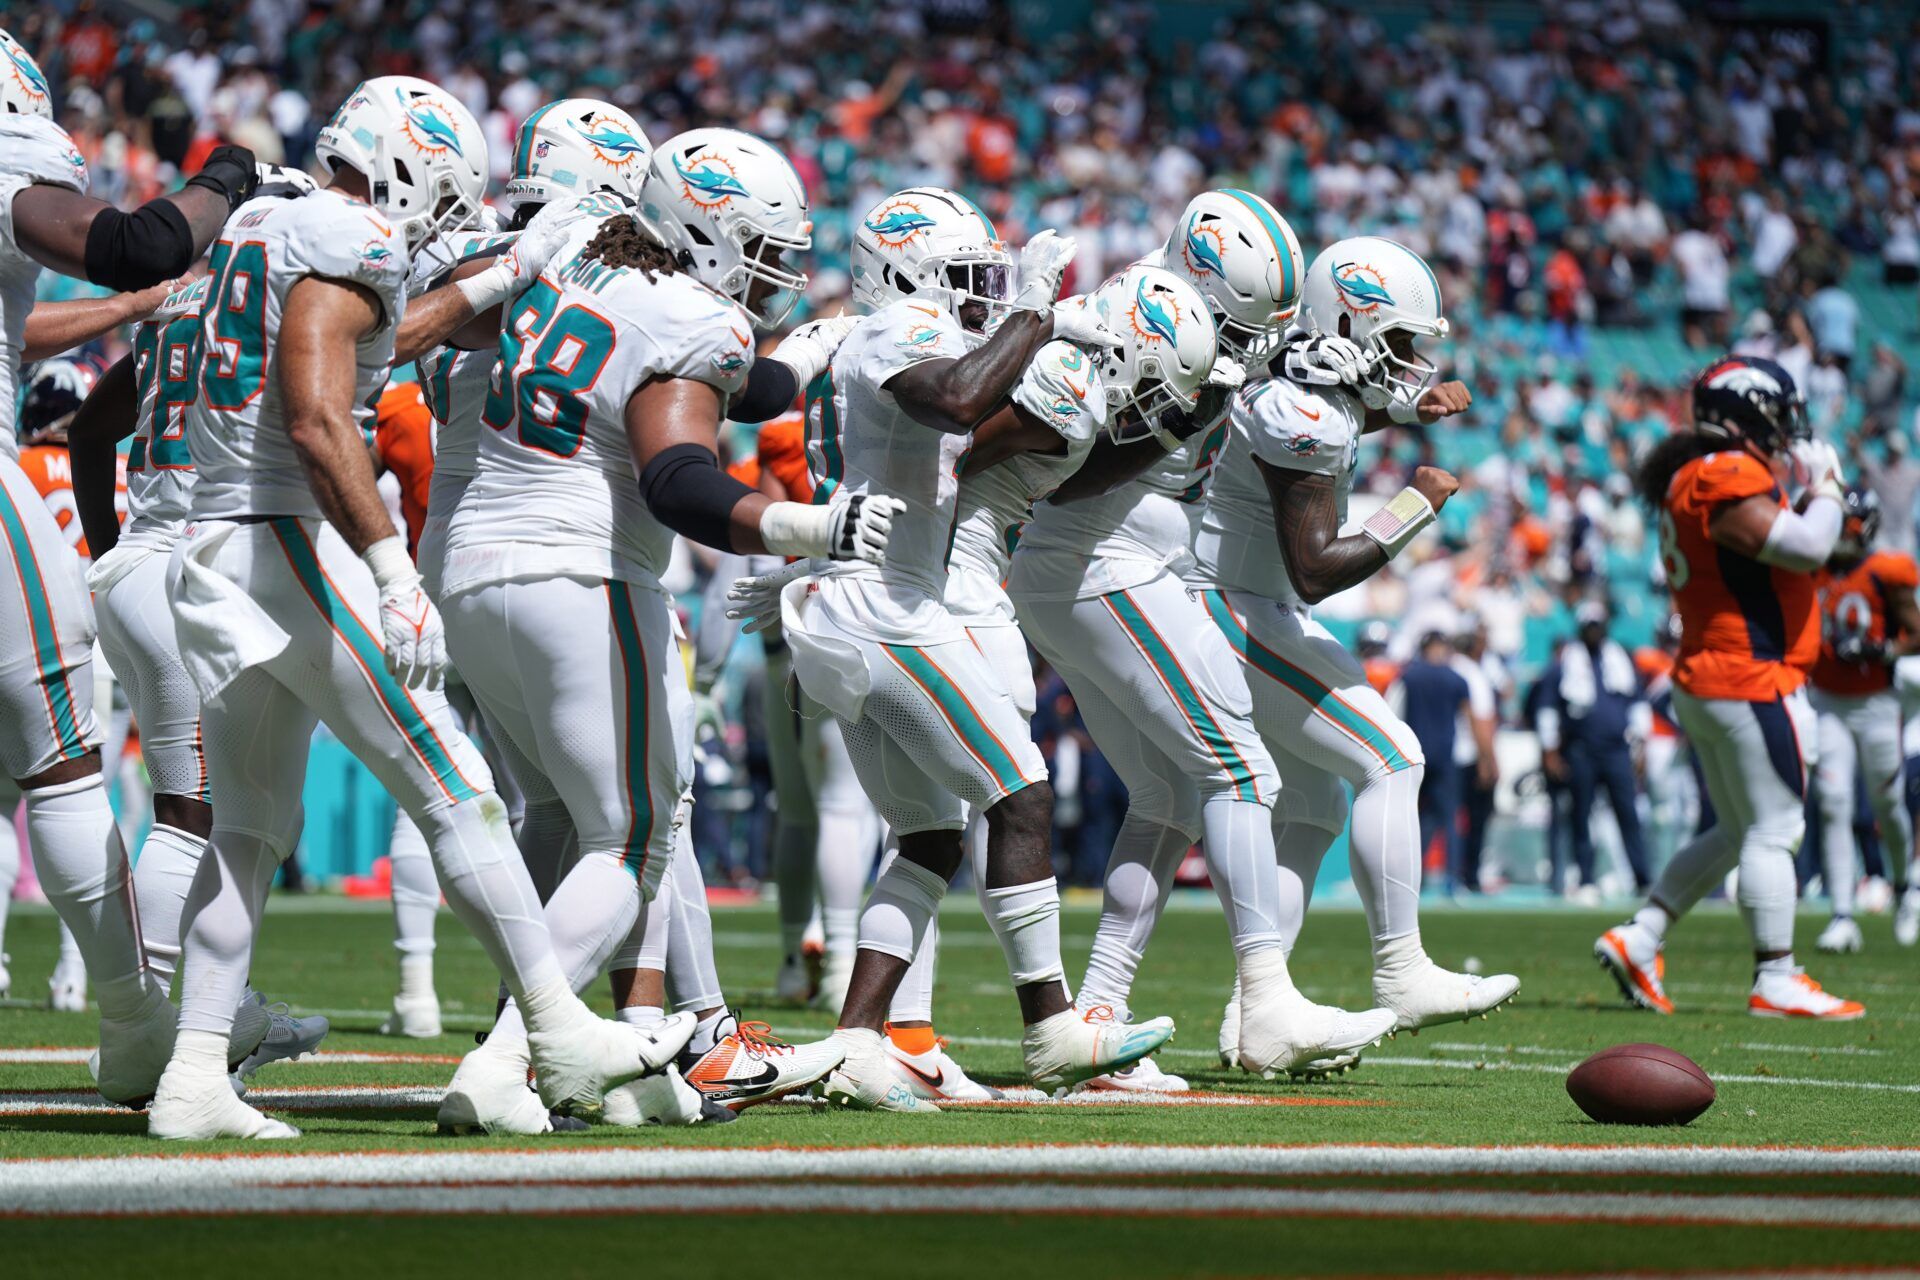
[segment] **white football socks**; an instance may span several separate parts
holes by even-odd
[[[929,921],[936,915],[948,885],[932,872],[895,854],[881,872],[859,919],[858,947],[911,962],[924,937]]]
[[[667,914],[666,973],[675,1010],[700,1010],[724,1006],[724,996],[714,956],[713,925],[700,866],[694,850],[689,825],[682,823],[677,833],[671,874],[663,882],[663,891],[671,884]]]
[[[930,918],[918,948],[890,1002],[888,1020],[894,1023],[932,1022],[932,1007],[939,941],[939,923],[937,914]]]
[[[1418,800],[1424,765],[1377,775],[1356,791],[1351,808],[1350,858],[1352,877],[1368,919],[1370,932],[1376,942],[1418,929],[1418,913],[1422,874]]]
[[[144,1000],[144,959],[134,904],[130,868],[100,775],[96,773],[62,784],[34,789],[25,794],[28,832],[42,889],[62,921],[73,931],[93,983],[102,1017],[131,1017]]]
[[[252,952],[261,914],[281,859],[274,849],[254,835],[217,830],[202,858],[182,913],[183,936],[180,972],[180,1030],[215,1033],[224,1039],[231,1029],[235,1008],[247,991]]]
[[[0,954],[5,954],[5,934],[12,895],[19,876],[21,862],[19,845],[14,826],[13,806],[0,806]]]
[[[1203,805],[1204,851],[1212,882],[1225,912],[1231,941],[1237,954],[1279,945],[1284,941],[1281,925],[1282,913],[1270,807],[1237,798],[1228,791],[1209,796]]]
[[[528,869],[512,839],[504,804],[495,793],[490,792],[416,817],[428,838],[438,880],[455,915],[474,934],[514,994],[565,981]]]
[[[781,952],[783,957],[797,956],[801,950],[806,932],[816,909],[818,885],[816,858],[819,838],[817,824],[810,822],[777,821],[771,854],[772,874],[776,892]]]
[[[1061,957],[1059,921],[1060,905],[1057,882],[1052,878],[1023,884],[984,890],[988,921],[1003,950],[1014,987],[1049,981],[1064,982],[1064,969]]]
[[[150,830],[134,863],[133,879],[148,967],[163,991],[169,990],[182,953],[181,919],[185,903],[207,843],[205,839],[168,825],[156,823]]]
[[[1193,840],[1184,833],[1129,811],[1116,837],[1104,879],[1102,909],[1077,1003],[1083,1009],[1103,1004],[1112,1007],[1123,1022],[1129,1013],[1130,989],[1174,877]]]
[[[440,897],[440,889],[425,836],[403,810],[397,812],[389,846],[391,889],[396,948],[403,958],[425,955],[430,966],[435,944],[435,923]]]
[[[1310,904],[1319,869],[1327,851],[1337,837],[1338,831],[1298,820],[1275,823],[1274,838],[1280,897],[1280,929],[1284,949],[1290,953],[1304,925],[1305,914]]]
[[[1792,951],[1797,884],[1793,850],[1755,837],[1762,833],[1759,827],[1749,829],[1741,857],[1737,891],[1738,903],[1748,923],[1756,951]]]

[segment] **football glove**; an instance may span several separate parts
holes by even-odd
[[[1370,369],[1372,362],[1356,343],[1340,336],[1313,333],[1301,335],[1288,343],[1284,351],[1284,373],[1292,380],[1310,385],[1330,386],[1357,385]]]
[[[827,367],[834,352],[859,321],[857,316],[842,314],[811,321],[799,326],[776,346],[770,357],[788,366],[802,387],[812,382]]]
[[[779,625],[781,614],[780,597],[786,586],[794,580],[813,574],[815,566],[801,559],[768,574],[743,577],[735,580],[728,591],[726,617],[743,622],[743,631],[748,634],[756,634]]]
[[[1843,664],[1885,664],[1890,661],[1888,649],[1884,642],[1853,634],[1837,636],[1832,643],[1835,658]]]
[[[1061,237],[1051,229],[1045,229],[1033,236],[1021,250],[1019,260],[1019,288],[1013,300],[1014,307],[1038,311],[1051,308],[1058,294],[1065,271],[1075,255],[1076,243],[1072,238]]]
[[[447,663],[444,622],[423,589],[420,576],[408,555],[404,541],[396,534],[369,546],[362,556],[379,588],[379,616],[385,660],[389,673],[410,688],[439,688]]]

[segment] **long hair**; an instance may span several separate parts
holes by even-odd
[[[652,235],[631,215],[621,214],[607,219],[582,251],[581,258],[589,260],[597,260],[611,267],[635,268],[644,272],[650,281],[657,276],[678,274],[678,267],[674,255]]]
[[[1657,444],[1643,460],[1636,478],[1636,489],[1643,502],[1656,513],[1663,508],[1670,483],[1675,473],[1688,462],[1715,452],[1742,447],[1737,441],[1693,431],[1671,436]]]

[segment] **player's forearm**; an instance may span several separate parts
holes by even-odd
[[[76,511],[93,557],[97,560],[117,543],[120,529],[115,501],[117,473],[116,443],[135,429],[138,404],[132,357],[127,355],[106,371],[76,412],[67,432]]]
[[[57,302],[39,302],[27,316],[23,341],[23,360],[36,361],[56,357],[103,336],[138,316],[140,310],[132,301],[137,295],[117,294],[108,297]]]
[[[1828,561],[1841,529],[1842,505],[1826,495],[1817,495],[1803,514],[1782,509],[1778,512],[1755,558],[1764,563],[1798,572],[1812,572]]]
[[[1386,565],[1390,557],[1382,545],[1363,533],[1337,537],[1339,518],[1334,484],[1323,475],[1281,478],[1275,498],[1276,535],[1290,580],[1301,599],[1310,606],[1366,580]],[[1263,467],[1271,482],[1277,472]]]
[[[338,530],[356,554],[364,553],[368,547],[398,535],[378,491],[372,464],[359,430],[349,413],[318,408],[296,414],[289,424],[290,438],[324,517]]]
[[[950,434],[969,433],[1006,398],[1028,361],[1052,335],[1052,314],[1022,309],[1014,311],[984,344],[958,359],[910,368],[895,376],[887,385],[902,408],[919,423]]]
[[[396,365],[414,360],[454,339],[455,344],[466,349],[481,349],[499,336],[499,321],[496,314],[487,333],[459,332],[475,325],[477,315],[471,301],[450,282],[409,300],[401,323],[396,332],[394,361]],[[478,340],[462,342],[460,338]]]

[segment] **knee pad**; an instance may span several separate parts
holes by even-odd
[[[486,791],[475,797],[426,811],[414,818],[430,848],[437,871],[449,876],[460,876],[502,863],[509,853],[517,853],[505,805],[496,792]]]
[[[934,873],[904,858],[895,857],[876,881],[860,920],[859,946],[911,962],[924,936],[927,923],[936,915],[948,885]]]

